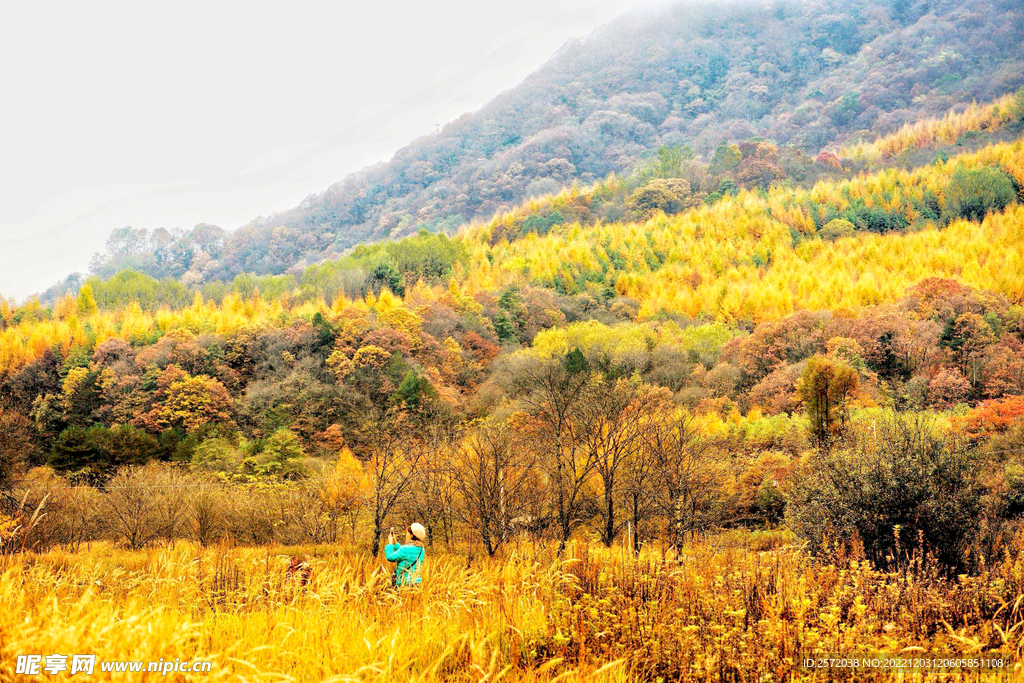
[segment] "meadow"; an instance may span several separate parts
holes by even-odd
[[[393,591],[384,564],[352,548],[329,546],[201,549],[185,542],[131,553],[100,542],[75,554],[56,551],[3,556],[0,590],[6,599],[0,622],[0,678],[7,680],[79,680],[65,674],[14,677],[16,654],[91,653],[103,660],[209,660],[214,666],[207,674],[96,673],[97,679],[247,681],[622,681],[933,680],[934,673],[868,670],[823,672],[801,668],[801,657],[814,652],[967,655],[1019,658],[1024,643],[1024,556],[1018,547],[977,575],[947,577],[925,561],[910,562],[897,571],[879,571],[852,555],[812,560],[786,531],[729,531],[687,545],[680,559],[649,546],[637,558],[621,549],[574,542],[560,558],[549,545],[511,544],[502,558],[436,549],[429,552],[422,589]],[[307,587],[284,577],[288,558],[299,552],[309,555],[315,574]],[[941,680],[978,680],[978,673],[958,672]],[[1019,679],[1016,669],[985,680]]]

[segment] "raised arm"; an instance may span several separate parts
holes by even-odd
[[[385,546],[385,556],[387,560],[392,562],[405,561],[417,561],[420,557],[421,549],[416,546],[404,546],[397,543]]]

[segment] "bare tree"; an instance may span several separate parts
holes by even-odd
[[[275,538],[274,515],[271,498],[273,494],[264,489],[249,485],[236,488],[228,500],[227,515],[230,521],[230,527],[233,537],[255,545],[271,542]]]
[[[639,553],[645,536],[645,526],[656,511],[657,498],[656,494],[657,464],[646,444],[647,435],[643,433],[641,446],[631,452],[622,466],[621,477],[623,504],[630,528],[633,553]],[[642,428],[648,429],[651,424],[645,423]]]
[[[141,549],[158,538],[162,529],[157,513],[157,498],[152,489],[152,466],[124,468],[108,481],[104,498],[105,516],[111,532],[130,549],[135,550]]]
[[[218,479],[211,475],[194,475],[190,478],[193,485],[189,490],[186,505],[186,523],[188,531],[196,542],[205,547],[216,541],[224,533],[229,509],[226,499],[227,493]]]
[[[660,484],[656,489],[656,504],[669,519],[673,529],[672,538],[673,545],[679,557],[687,534],[707,529],[722,494],[722,486],[725,472],[717,457],[719,450],[715,441],[698,423],[692,414],[684,411],[664,411],[644,432],[647,446],[653,461],[655,475]]]
[[[642,449],[642,435],[643,427],[653,408],[666,399],[665,392],[651,390],[637,379],[619,380],[613,383],[603,381],[590,394],[591,398],[581,411],[581,436],[588,460],[592,460],[602,486],[601,523],[599,529],[602,542],[609,548],[624,522],[618,519],[616,514],[620,485],[619,476],[623,467],[633,454]]]
[[[75,552],[81,544],[97,537],[99,530],[99,510],[100,494],[95,488],[88,486],[74,486],[46,466],[31,469],[10,493],[10,499],[22,511],[30,510],[32,523],[22,525],[23,541],[26,547],[42,550],[58,545]]]
[[[314,475],[313,479],[307,479],[295,485],[290,486],[282,492],[286,505],[291,512],[290,518],[294,521],[301,535],[303,542],[316,544],[333,542],[337,537],[340,515],[332,514],[333,510],[324,490],[324,482],[316,481],[323,477]]]
[[[169,543],[183,535],[185,525],[188,520],[188,492],[194,489],[196,483],[187,471],[177,466],[154,463],[145,468],[147,479],[147,486],[153,498],[153,512],[160,536]]]
[[[59,537],[61,545],[72,552],[77,552],[82,543],[87,543],[97,538],[101,526],[100,511],[101,496],[98,490],[90,486],[72,486],[63,490],[59,502]]]
[[[547,475],[553,497],[554,515],[559,532],[559,552],[563,552],[573,530],[581,523],[586,500],[584,496],[586,485],[596,466],[593,452],[583,447],[580,416],[582,409],[592,397],[590,369],[581,352],[573,350],[563,358],[541,359],[524,356],[510,368],[509,387],[530,415],[524,426],[538,450],[538,463]]]
[[[474,427],[455,454],[454,478],[461,497],[463,520],[478,533],[489,555],[493,556],[508,537],[511,519],[518,514],[529,483],[533,481],[532,474],[532,460],[528,450],[515,436],[506,424],[490,421],[480,423]]]
[[[453,532],[456,485],[454,478],[453,455],[456,450],[461,431],[453,421],[444,417],[437,416],[424,426],[423,457],[410,486],[407,505],[402,507],[420,519],[428,531],[428,545],[432,545],[438,532],[442,532],[446,544],[450,545]]]
[[[392,510],[408,490],[423,458],[425,449],[422,442],[413,432],[404,413],[394,408],[386,410],[373,409],[364,427],[366,441],[369,445],[369,457],[366,468],[371,490],[369,503],[373,518],[373,530],[372,553],[375,557],[379,551],[385,523]]]
[[[336,464],[330,467],[322,465],[314,470],[312,474],[297,484],[289,486],[285,492],[289,505],[292,509],[292,518],[300,529],[305,540],[312,543],[334,543],[338,541],[343,524],[353,510],[358,510],[362,503],[358,484]]]

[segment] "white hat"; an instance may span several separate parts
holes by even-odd
[[[427,533],[425,528],[421,523],[415,522],[410,525],[409,529],[414,537],[421,542],[425,540]]]

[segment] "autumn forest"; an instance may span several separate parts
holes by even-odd
[[[461,198],[460,221],[437,222],[446,210],[423,189],[401,199],[427,219],[379,234],[389,209],[367,209],[357,247],[319,239],[346,227],[333,218],[316,224],[317,243],[279,267],[245,268],[259,242],[204,224],[177,233],[126,227],[113,232],[90,272],[22,302],[0,298],[0,551],[0,581],[22,606],[58,624],[71,618],[44,596],[77,596],[114,621],[143,606],[147,590],[205,635],[176,635],[174,620],[152,613],[166,639],[135,634],[148,654],[173,658],[184,641],[223,665],[224,680],[243,680],[227,663],[232,644],[244,643],[253,669],[312,681],[347,674],[346,680],[479,680],[484,674],[518,680],[758,680],[756,669],[801,681],[800,653],[920,650],[1020,656],[1024,645],[1024,535],[1024,89],[1006,89],[986,99],[963,100],[903,122],[871,118],[878,133],[851,124],[865,109],[856,98],[839,96],[819,120],[803,104],[808,136],[782,117],[761,133],[711,122],[699,136],[682,124],[584,176],[554,156],[543,173],[561,182],[518,189],[499,205]],[[381,550],[388,533],[415,520],[426,526],[429,566],[422,594],[382,598]],[[341,620],[335,633],[297,631],[295,650],[271,644],[242,614],[281,625]],[[271,563],[302,553],[314,566],[313,593],[296,592]],[[114,557],[133,577],[115,598],[82,585],[108,575]],[[0,634],[48,648],[57,636],[0,623]],[[409,615],[421,620],[426,646],[416,649],[413,635],[385,626]],[[109,653],[120,652],[110,637],[83,631],[73,636]],[[825,46],[824,60],[856,54],[859,44]],[[710,109],[733,96],[720,92],[684,106]],[[304,223],[292,213],[277,227],[284,239]],[[327,659],[307,658],[318,642],[332,644]],[[162,567],[177,577],[174,590],[156,581]],[[202,608],[183,606],[205,592],[218,596]]]

